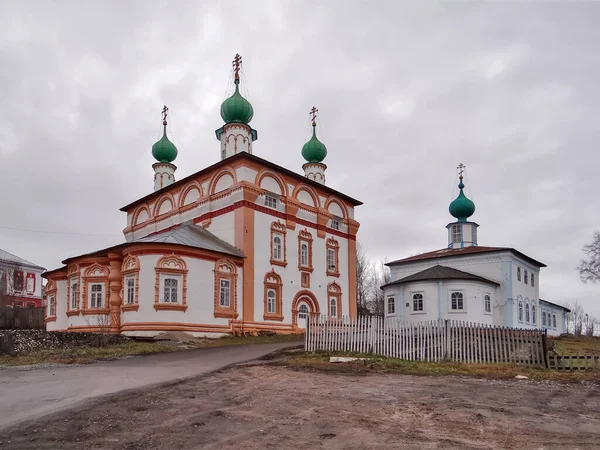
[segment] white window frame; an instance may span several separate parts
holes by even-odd
[[[136,280],[135,276],[129,276],[125,277],[125,288],[124,290],[125,304],[134,304],[135,302],[135,288],[136,290],[135,281]],[[131,288],[129,285],[130,280],[131,281],[133,282],[133,286]],[[131,297],[130,299],[130,295],[131,293]]]
[[[411,296],[411,313],[414,314],[425,314],[425,299],[424,292],[420,291],[416,291],[414,292],[410,292]],[[421,309],[416,309],[415,306],[415,301],[419,299],[415,299],[416,296],[420,296]]]
[[[70,305],[70,309],[74,310],[79,308],[79,284],[77,280],[78,279],[75,279],[71,281],[71,287],[70,285],[71,290],[70,292],[71,294],[71,298],[69,299]]]
[[[338,307],[338,305],[337,298],[332,296],[330,297],[329,298],[329,305],[328,303],[329,309],[329,313],[330,317],[337,317]]]
[[[265,206],[269,208],[277,210],[277,201],[278,201],[277,197],[273,196],[274,195],[265,194],[265,198],[264,205]]]
[[[276,314],[277,302],[277,294],[275,289],[269,288],[267,290],[267,313],[270,314]]]
[[[309,246],[307,242],[305,241],[301,241],[300,248],[300,265],[303,267],[308,267],[309,263]]]
[[[465,313],[467,309],[466,306],[465,292],[462,290],[453,290],[449,292],[448,300],[449,298],[449,312],[452,313]],[[457,301],[457,308],[453,308],[452,302],[452,298],[453,294],[461,294],[462,302],[462,308],[458,308],[458,298]]]
[[[327,270],[335,272],[337,268],[335,267],[336,259],[336,249],[332,248],[327,248]]]
[[[451,235],[452,243],[459,243],[463,242],[463,233],[462,224],[453,224],[451,227]]]
[[[301,319],[308,319],[309,315],[310,315],[310,311],[308,307],[305,303],[303,303],[299,306],[298,311],[298,318]]]
[[[395,315],[396,313],[396,306],[395,297],[391,296],[387,298],[386,309],[388,315]]]
[[[525,323],[529,324],[530,322],[531,317],[530,316],[530,306],[529,302],[525,302]]]
[[[557,328],[557,324],[556,313],[553,312],[552,315],[552,328],[555,329]]]
[[[335,230],[340,230],[340,220],[336,218],[333,218],[331,221],[331,228]]]
[[[491,298],[491,294],[489,293],[484,293],[484,314],[492,315]],[[488,307],[489,305],[489,309],[488,311]]]
[[[534,287],[535,287],[535,285],[534,276],[535,276],[533,272],[531,274],[531,286]]]
[[[517,267],[517,281],[521,281],[521,267]]]
[[[518,303],[518,322],[523,322],[524,314],[524,305],[522,300],[519,300]]]
[[[169,275],[161,276],[161,285],[162,303],[175,304],[179,304],[181,296],[181,286],[182,280],[180,276]],[[173,291],[173,286],[169,286],[169,293],[170,294],[166,295],[166,291],[167,287],[166,285],[168,280],[172,280],[176,283],[175,287],[174,292]],[[175,298],[173,301],[173,293],[175,294]]]
[[[524,284],[528,284],[528,270],[526,269],[524,269]]]
[[[537,317],[537,309],[535,304],[532,304],[531,307],[531,323],[532,325],[536,325]]]
[[[225,308],[229,308],[231,304],[231,280],[223,278],[219,278],[219,306]]]
[[[56,316],[56,303],[55,298],[57,298],[53,295],[50,295],[48,299],[48,316],[51,317]]]
[[[104,308],[105,298],[105,284],[97,282],[89,282],[89,298],[88,300],[89,304],[89,308],[100,309]],[[98,291],[93,288],[100,285],[100,290]],[[100,293],[100,297],[98,300],[98,295],[93,295]]]
[[[284,239],[282,235],[278,233],[274,233],[273,236],[273,242],[272,246],[273,246],[272,254],[271,256],[273,260],[282,261],[283,261],[283,239]],[[278,238],[279,240],[279,244],[275,243]]]

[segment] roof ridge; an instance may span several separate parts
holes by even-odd
[[[0,260],[3,261],[9,262],[13,262],[17,264],[24,265],[45,270],[45,268],[39,265],[33,263],[19,256],[7,251],[3,249],[0,249]],[[6,259],[2,257],[2,252],[7,254],[15,258],[17,260],[15,261],[11,261],[10,259]]]

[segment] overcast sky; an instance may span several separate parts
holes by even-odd
[[[65,258],[121,242],[126,218],[118,209],[153,190],[151,146],[161,134],[160,110],[165,103],[170,109],[169,131],[179,150],[177,176],[178,180],[219,160],[219,144],[213,132],[223,124],[218,111],[229,84],[232,58],[238,52],[243,55],[245,84],[256,113],[251,124],[260,134],[253,153],[302,174],[301,148],[307,137],[309,109],[314,105],[320,110],[319,135],[328,147],[326,184],[365,202],[355,213],[362,225],[358,234],[371,259],[395,259],[447,246],[448,203],[456,196],[456,166],[462,161],[467,167],[467,193],[476,202],[480,245],[512,247],[548,265],[540,275],[540,297],[556,302],[579,300],[588,311],[600,316],[600,285],[582,285],[575,269],[594,230],[600,229],[599,156],[600,3],[465,3],[388,2],[224,1],[138,1],[69,2],[12,0],[0,3],[0,184],[0,247],[52,270]],[[69,235],[18,231],[7,228],[73,233]]]

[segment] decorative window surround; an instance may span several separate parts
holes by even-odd
[[[298,235],[298,266],[299,270],[306,271],[312,273],[314,269],[312,262],[312,249],[313,239],[312,234],[305,229],[300,231]],[[306,244],[306,251],[304,254],[302,246]]]
[[[308,288],[310,288],[310,273],[306,272],[301,272],[301,287]]]
[[[340,286],[335,282],[329,283],[327,290],[328,292],[328,309],[327,307],[329,317],[342,317],[343,314],[342,309],[342,291]],[[332,312],[332,299],[335,299],[335,316],[331,314]]]
[[[83,288],[82,297],[82,304],[81,313],[84,315],[93,315],[108,314],[109,312],[108,300],[109,286],[109,281],[108,279],[109,271],[108,267],[95,263],[94,263],[84,271],[84,275],[82,279]],[[102,297],[102,305],[100,308],[91,306],[90,302],[91,296],[90,286],[93,284],[103,284]]]
[[[326,244],[326,258],[327,270],[326,272],[327,276],[340,277],[339,268],[339,245],[338,241],[332,238],[328,238]],[[333,263],[333,267],[331,267],[331,263]]]
[[[270,255],[270,264],[285,267],[287,266],[287,259],[286,236],[287,230],[286,225],[282,223],[278,221],[271,224]],[[277,250],[275,240],[278,237],[279,241],[280,248]]]
[[[155,286],[155,295],[154,310],[165,310],[186,311],[188,307],[187,302],[187,276],[188,270],[186,262],[180,257],[173,254],[164,256],[159,259],[155,268],[156,273]],[[181,303],[167,303],[163,301],[163,281],[165,277],[169,278],[172,276],[181,280]]]
[[[238,317],[237,306],[237,270],[235,264],[225,259],[221,259],[215,262],[214,277],[214,318],[227,318],[234,319]],[[221,280],[229,280],[229,306],[220,306]]]
[[[464,294],[462,291],[452,291],[450,294],[450,312],[455,313],[466,312]]]
[[[130,311],[138,311],[139,307],[139,283],[140,263],[138,257],[129,254],[124,260],[122,266],[122,272],[124,280],[123,287],[124,295],[122,295],[123,302],[120,309],[125,312]],[[128,303],[127,280],[132,279],[134,280],[134,303]]]
[[[271,271],[265,275],[264,282],[264,312],[263,319],[266,320],[283,321],[282,293],[282,281],[280,276],[273,271]],[[269,292],[275,292],[275,309],[273,312],[269,312],[268,303]]]
[[[56,322],[56,295],[57,289],[56,282],[52,280],[49,280],[46,286],[45,290],[46,296],[47,294],[48,302],[47,315],[44,320],[45,323],[52,322]],[[52,308],[52,304],[55,306]]]
[[[78,316],[80,313],[81,291],[80,268],[76,263],[68,267],[67,298],[68,299],[67,312],[66,311],[67,316]],[[77,289],[76,294],[73,291],[75,285]],[[73,294],[75,297],[73,299]]]

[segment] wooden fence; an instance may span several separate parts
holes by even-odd
[[[367,317],[331,319],[315,316],[309,319],[305,336],[305,350],[310,351],[337,351],[358,352],[410,360],[435,361],[448,360],[469,363],[513,363],[531,366],[548,367],[545,330],[530,330],[498,327],[452,320],[442,320],[413,323],[379,317]]]
[[[550,354],[548,357],[549,366],[551,369],[562,370],[568,370],[570,371],[577,370],[600,369],[600,356],[596,355],[566,355]]]
[[[45,307],[40,307],[34,308],[28,307],[24,308],[5,306],[0,306],[0,329],[38,329],[45,330],[45,324],[44,320],[45,316]]]

